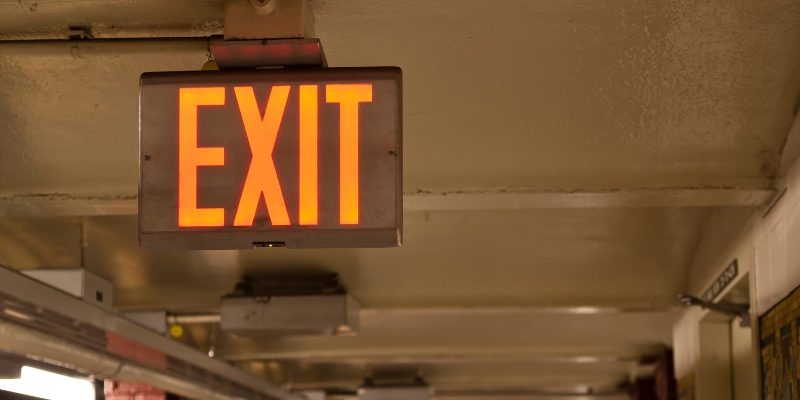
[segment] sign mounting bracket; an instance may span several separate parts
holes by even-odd
[[[211,53],[219,69],[247,69],[277,67],[327,67],[327,61],[320,40],[316,38],[304,39],[273,39],[251,40],[238,40],[234,41],[224,40],[222,36],[212,36],[209,45]]]
[[[319,39],[314,38],[314,15],[307,0],[226,0],[224,10],[224,36],[211,36],[209,43],[209,49],[218,69],[243,69],[289,67],[327,67],[327,62]],[[216,69],[210,66],[205,69]]]

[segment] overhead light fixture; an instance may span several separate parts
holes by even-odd
[[[36,397],[49,400],[95,400],[95,395],[94,385],[88,380],[69,377],[49,372],[26,366],[22,367],[21,379],[0,379],[0,390]]]

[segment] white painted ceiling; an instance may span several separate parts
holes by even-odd
[[[181,252],[144,252],[137,247],[135,215],[22,218],[19,202],[131,201],[137,191],[138,76],[144,71],[197,70],[208,58],[202,48],[188,46],[175,54],[65,52],[43,56],[3,47],[0,41],[0,216],[0,264],[23,268],[84,266],[114,281],[118,309],[164,308],[175,312],[213,312],[243,274],[295,271],[334,271],[366,310],[363,334],[353,338],[219,339],[217,355],[281,384],[352,390],[370,369],[421,368],[430,382],[443,390],[576,390],[588,387],[611,390],[629,378],[639,359],[668,344],[676,295],[688,288],[688,269],[712,206],[756,205],[713,196],[710,202],[625,203],[628,207],[507,207],[490,204],[482,209],[425,210],[425,204],[405,213],[405,245],[397,249],[285,250]],[[644,191],[668,199],[701,191],[731,191],[745,195],[771,189],[786,136],[800,103],[800,2],[789,0],[741,0],[606,1],[584,0],[416,1],[314,0],[315,26],[331,66],[398,65],[404,70],[404,189],[407,194],[459,194],[505,196],[509,193],[603,196],[626,196]],[[86,29],[96,38],[197,37],[222,33],[222,0],[39,1],[34,12],[16,2],[0,0],[0,40],[63,39],[67,27]],[[542,311],[575,306],[636,308],[636,312],[576,314]],[[208,351],[210,326],[191,327],[184,341]]]

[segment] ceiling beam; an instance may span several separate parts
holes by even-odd
[[[671,189],[588,192],[457,192],[404,194],[404,211],[449,211],[584,208],[684,207],[729,206],[759,206],[765,204],[775,195],[775,191],[766,189]],[[112,196],[98,197],[61,194],[22,195],[0,196],[0,217],[86,216],[111,215],[136,215],[138,208],[136,196]]]
[[[102,56],[128,54],[164,54],[169,55],[206,53],[210,58],[209,38],[200,37],[196,38],[127,38],[105,39],[57,40],[14,40],[0,41],[0,57],[37,57],[70,56],[77,58],[88,56]],[[37,0],[36,3],[41,3],[41,0]]]
[[[757,206],[767,203],[776,191],[765,189],[706,188],[672,189],[672,188],[661,189],[629,190],[614,190],[595,192],[455,192],[434,194],[430,193],[408,194],[404,195],[404,206],[406,211],[492,210],[513,209],[578,208],[618,208],[641,207],[685,207],[708,206]]]
[[[575,313],[546,308],[434,308],[430,309],[380,309],[364,310],[360,316],[360,328],[356,336],[336,337],[295,337],[290,340],[268,341],[239,338],[227,334],[219,336],[215,356],[231,361],[262,360],[295,360],[307,362],[360,363],[459,362],[514,362],[518,361],[563,364],[579,364],[637,362],[644,354],[656,354],[672,340],[670,328],[675,312],[661,309],[620,310],[616,312]]]
[[[0,196],[0,217],[40,217],[63,216],[91,216],[114,215],[136,215],[138,211],[138,204],[136,196],[99,196],[95,197],[89,196],[76,196],[64,194],[40,194],[38,195],[4,196]]]

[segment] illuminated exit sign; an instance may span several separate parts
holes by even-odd
[[[144,73],[140,82],[140,139],[139,240],[144,249],[238,249],[281,246],[300,248],[345,247],[399,247],[402,235],[402,96],[401,69],[392,67],[372,68],[332,68]]]

